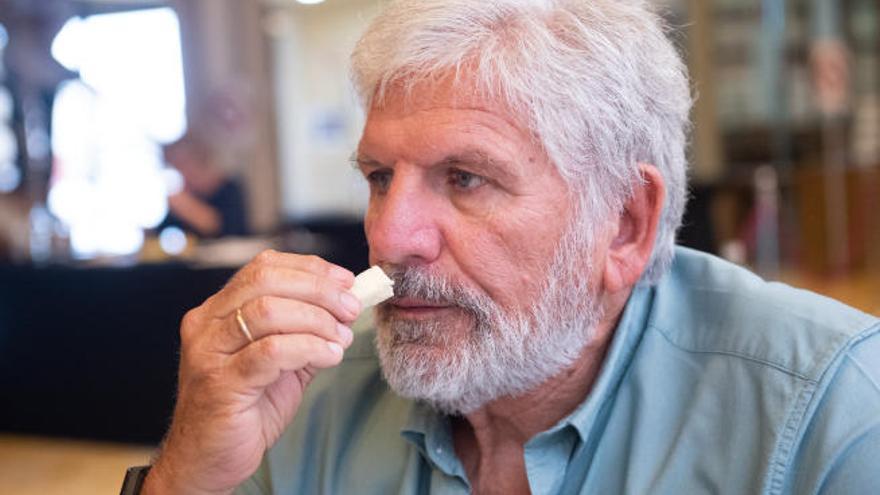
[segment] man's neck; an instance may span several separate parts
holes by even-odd
[[[508,486],[497,493],[524,493],[528,491],[523,454],[525,443],[537,434],[550,428],[572,412],[587,398],[597,379],[629,293],[629,291],[608,302],[605,315],[613,315],[598,323],[592,339],[573,366],[553,377],[534,390],[520,396],[498,398],[463,418],[453,420],[453,432],[456,451],[463,464],[476,493],[486,492],[486,485],[479,482],[482,472],[491,477],[493,484],[504,478],[502,471],[508,472],[506,477],[520,486]],[[523,481],[526,491],[521,491]]]

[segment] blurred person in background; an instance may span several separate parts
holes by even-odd
[[[27,258],[28,248],[28,232],[29,228],[28,215],[30,204],[23,194],[11,194],[7,195],[0,195],[0,262],[15,261],[21,261]]]
[[[811,40],[809,52],[812,80],[819,108],[826,115],[833,115],[844,111],[848,102],[850,87],[850,55],[843,34],[840,0],[810,0],[811,12]]]
[[[168,200],[169,214],[158,228],[160,230],[171,226],[178,227],[201,238],[217,238],[227,236],[243,236],[248,234],[247,215],[247,205],[244,191],[240,182],[216,156],[217,151],[203,138],[191,130],[178,140],[163,147],[164,160],[178,171],[183,180],[182,187],[170,194]]]

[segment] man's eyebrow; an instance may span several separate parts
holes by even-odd
[[[471,165],[489,172],[508,177],[517,175],[515,172],[516,169],[511,162],[493,157],[485,151],[478,149],[468,149],[455,152],[449,154],[443,158],[428,165],[435,166],[444,166]],[[378,168],[385,167],[383,163],[369,156],[355,151],[350,157],[350,162],[354,168],[369,167],[374,167]],[[480,170],[475,170],[475,172],[480,172]]]
[[[491,164],[498,161],[490,157],[487,153],[480,150],[464,150],[464,151],[452,153],[438,162],[440,164],[454,164],[459,163],[482,164]]]
[[[439,165],[472,165],[503,176],[514,176],[516,169],[511,162],[493,157],[484,151],[477,149],[469,149],[450,154],[436,163]]]
[[[372,166],[379,167],[383,165],[376,160],[370,157],[365,155],[361,155],[358,151],[353,151],[349,158],[350,163],[353,168],[358,169],[364,166]]]

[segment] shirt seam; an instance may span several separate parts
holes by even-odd
[[[721,295],[740,298],[749,301],[756,301],[777,310],[786,312],[790,315],[804,321],[814,321],[813,317],[798,310],[773,301],[759,298],[750,293],[742,293],[728,289],[722,289],[713,286],[695,285],[686,290],[690,293],[708,292]],[[869,328],[877,324],[879,320],[874,316],[854,308],[849,307],[850,312],[846,319],[854,326],[862,326]],[[776,281],[768,281],[757,277],[767,287],[781,286],[796,291],[811,292],[800,288]],[[836,326],[832,326],[823,323],[820,327],[837,334],[843,333]],[[841,308],[846,306],[837,301],[820,294],[814,294],[827,301],[834,301],[841,304]]]
[[[654,324],[649,324],[648,328],[655,330],[672,346],[686,352],[698,354],[710,354],[734,357],[766,366],[802,380],[802,385],[784,423],[777,447],[769,460],[767,478],[767,494],[779,494],[784,487],[785,475],[790,463],[798,432],[804,424],[805,416],[822,380],[827,377],[827,373],[833,366],[834,361],[843,360],[849,355],[848,351],[863,340],[878,332],[880,326],[876,322],[841,342],[831,345],[814,359],[814,366],[819,366],[822,370],[816,379],[810,378],[776,363],[732,351],[718,350],[702,350],[686,348],[673,340],[666,330]]]
[[[688,348],[674,341],[665,329],[652,324],[648,327],[660,333],[667,342],[673,346],[683,351],[698,354],[713,354],[734,357],[760,364],[777,370],[787,374],[814,384],[817,380],[796,371],[790,369],[778,363],[759,358],[746,354],[733,351],[723,350],[707,350]]]
[[[785,423],[784,429],[778,446],[770,460],[770,468],[768,474],[768,494],[780,494],[784,486],[786,472],[791,463],[797,433],[803,426],[809,406],[814,401],[821,382],[825,381],[823,395],[830,384],[829,370],[835,369],[832,375],[839,370],[840,362],[850,356],[850,351],[862,341],[880,332],[880,326],[876,323],[865,328],[851,337],[845,345],[837,348],[831,347],[817,359],[816,363],[823,363],[823,369],[818,380],[808,380],[801,392]]]
[[[785,473],[790,463],[796,436],[803,423],[805,415],[811,401],[815,396],[818,386],[817,382],[808,381],[800,391],[788,415],[783,427],[778,446],[770,458],[768,473],[769,479],[767,493],[772,494],[780,494],[784,485]]]

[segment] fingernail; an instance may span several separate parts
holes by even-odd
[[[353,338],[353,331],[347,326],[337,323],[337,331],[343,342],[346,347],[352,342]]]
[[[341,355],[343,354],[343,349],[338,343],[334,342],[327,342],[327,344],[330,349],[334,354]]]
[[[348,292],[340,292],[340,300],[342,304],[352,317],[356,317],[360,311],[360,303],[357,298]]]

